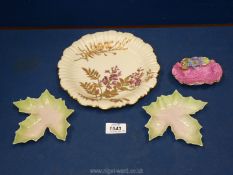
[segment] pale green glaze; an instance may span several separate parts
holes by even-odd
[[[200,130],[202,127],[197,120],[190,116],[190,114],[194,114],[200,110],[204,108],[207,103],[200,100],[196,100],[191,97],[183,97],[177,90],[171,95],[165,96],[163,95],[157,98],[156,102],[151,103],[149,106],[144,106],[143,108],[151,117],[145,127],[149,129],[148,133],[149,135],[149,141],[159,136],[162,136],[169,126],[174,134],[176,139],[183,139],[186,143],[198,145],[203,146],[202,140],[202,136]]]
[[[50,132],[54,134],[56,138],[64,141],[66,140],[67,133],[67,129],[70,125],[66,119],[75,111],[67,108],[64,101],[61,98],[57,99],[52,95],[50,94],[48,90],[45,90],[39,98],[26,98],[25,100],[21,100],[13,103],[19,110],[19,112],[30,114],[25,120],[19,123],[20,127],[16,132],[13,144],[21,143],[25,143],[30,140],[36,141],[41,138],[44,134],[45,130],[48,128]]]

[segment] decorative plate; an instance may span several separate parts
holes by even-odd
[[[100,107],[98,108],[105,109],[114,108],[136,103],[138,99],[146,95],[151,88],[156,87],[158,72],[160,68],[152,47],[148,44],[144,43],[142,39],[136,37],[132,34],[113,31],[107,31],[105,32],[99,32],[92,34],[87,34],[64,50],[63,55],[58,64],[60,82],[62,87],[69,93],[71,97],[77,100],[81,104],[85,106]]]
[[[193,85],[197,85],[208,84],[210,85],[216,82],[220,81],[223,74],[223,71],[221,65],[214,60],[207,57],[192,57],[190,58],[185,58],[180,62],[178,62],[173,66],[172,71],[173,76],[182,84]]]

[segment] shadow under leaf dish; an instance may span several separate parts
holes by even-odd
[[[164,95],[157,98],[156,102],[151,103],[149,106],[144,106],[143,109],[151,116],[148,123],[144,126],[150,130],[148,131],[149,137],[149,141],[159,136],[162,136],[169,126],[174,134],[176,139],[182,139],[187,143],[196,145],[203,146],[202,139],[202,134],[199,132],[202,127],[197,120],[190,116],[190,115],[194,114],[200,110],[202,110],[207,103],[200,100],[196,100],[191,97],[183,97],[177,90],[171,95],[164,96]]]
[[[72,114],[74,110],[66,108],[65,102],[61,98],[57,99],[52,95],[50,94],[48,90],[45,90],[39,98],[26,98],[25,100],[21,100],[13,103],[19,110],[19,112],[30,114],[25,120],[19,123],[20,127],[16,132],[13,144],[29,142],[27,141],[31,140],[36,141],[41,138],[44,134],[46,129],[48,128],[50,132],[54,134],[56,138],[64,141],[66,140],[67,130],[70,125],[66,119]]]
[[[209,84],[210,85],[216,82],[220,82],[223,72],[222,68],[221,68],[220,64],[216,63],[215,60],[210,60],[209,58],[205,57],[193,57],[191,58],[185,58],[180,62],[178,62],[173,66],[172,71],[173,76],[182,84],[193,85]]]
[[[138,99],[146,95],[152,87],[156,87],[158,72],[160,68],[155,55],[151,46],[143,42],[140,38],[136,37],[132,34],[113,31],[107,31],[105,32],[99,32],[92,34],[87,34],[64,50],[63,55],[58,64],[59,72],[58,72],[60,81],[62,88],[66,90],[72,98],[76,99],[82,105],[87,106],[98,107],[102,109],[117,108],[130,104],[137,103]]]

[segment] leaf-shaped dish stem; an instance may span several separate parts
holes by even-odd
[[[159,136],[162,136],[166,129],[170,126],[172,131],[174,134],[176,139],[183,139],[186,143],[198,145],[203,146],[202,140],[202,136],[200,132],[201,126],[196,119],[190,116],[190,114],[194,114],[200,110],[204,108],[207,103],[200,100],[196,100],[191,97],[183,97],[177,90],[171,95],[165,96],[163,95],[157,98],[156,102],[151,103],[149,106],[144,106],[143,108],[151,117],[145,127],[149,129],[148,133],[149,135],[149,141]]]
[[[67,129],[70,125],[66,120],[71,114],[74,110],[66,108],[65,102],[61,98],[57,99],[50,94],[48,90],[45,90],[39,98],[26,98],[25,100],[21,100],[13,103],[19,110],[19,112],[30,114],[25,120],[19,123],[20,127],[16,132],[13,144],[24,143],[30,140],[36,141],[43,136],[46,129],[49,128],[49,131],[55,135],[57,139],[65,141],[67,134]]]

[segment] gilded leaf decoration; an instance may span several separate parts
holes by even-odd
[[[88,68],[89,69],[83,68],[82,68],[85,72],[88,77],[92,80],[98,80],[100,76],[100,75],[96,70]]]
[[[122,73],[118,66],[115,66],[108,70],[105,70],[105,73],[102,79],[100,74],[97,70],[89,68],[82,68],[86,75],[93,82],[80,82],[80,86],[85,90],[87,94],[92,95],[94,96],[92,97],[85,97],[82,95],[83,98],[87,100],[95,101],[103,99],[109,100],[110,101],[116,103],[116,102],[129,101],[129,99],[125,98],[116,98],[121,92],[132,91],[139,87],[143,81],[147,82],[148,81],[154,77],[155,77],[155,75],[150,69],[144,73],[144,69],[140,68],[139,68],[133,73],[125,77],[122,77]]]
[[[94,57],[94,56],[105,55],[103,56],[108,56],[108,54],[116,55],[117,53],[117,51],[121,51],[129,49],[125,46],[132,40],[128,38],[124,38],[123,40],[119,41],[109,41],[94,43],[90,43],[89,45],[85,45],[84,48],[82,48],[78,47],[79,53],[75,54],[81,57],[73,61],[78,61],[82,59],[87,60]]]

